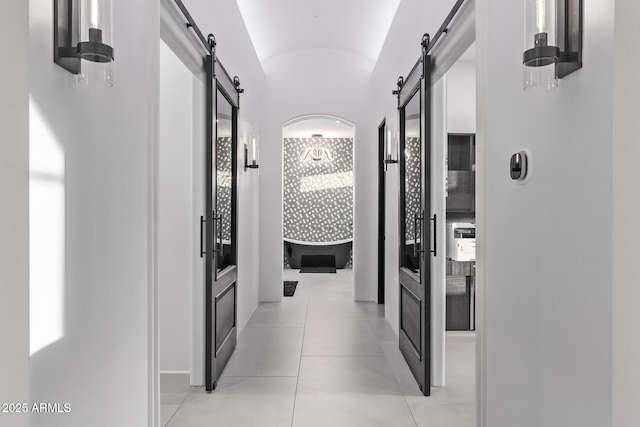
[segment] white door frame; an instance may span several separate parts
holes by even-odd
[[[149,283],[148,299],[149,303],[148,317],[149,325],[149,364],[148,373],[149,405],[149,427],[159,427],[160,421],[159,311],[158,288],[158,225],[157,221],[158,203],[159,127],[157,122],[159,117],[159,72],[155,82],[149,83],[155,85],[154,96],[149,99],[149,108],[153,113],[149,125],[150,129],[149,156],[150,171],[149,208]],[[160,38],[195,76],[203,73],[203,57],[206,53],[203,46],[198,43],[191,32],[184,24],[184,19],[172,0],[160,0]],[[192,338],[191,385],[204,385],[204,286],[196,286],[204,283],[204,272],[201,280],[197,281],[198,270],[204,271],[204,266],[200,268],[194,268]],[[159,67],[159,54],[155,64]],[[194,141],[198,139],[197,133],[194,133]],[[194,110],[194,124],[197,118]],[[194,103],[199,99],[194,96]],[[196,301],[203,302],[199,305]],[[204,134],[204,122],[202,128]],[[194,199],[194,211],[196,203]]]

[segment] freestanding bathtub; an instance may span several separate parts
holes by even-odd
[[[296,269],[300,269],[301,257],[304,255],[335,255],[336,268],[343,269],[349,262],[351,257],[352,243],[352,239],[335,242],[303,242],[284,238],[284,252],[288,263],[291,268]]]

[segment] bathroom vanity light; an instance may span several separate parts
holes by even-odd
[[[251,164],[249,161],[249,147],[246,143],[244,146],[245,161],[244,168],[245,172],[248,169],[257,169],[260,167],[257,163],[257,155],[256,151],[257,149],[256,138],[252,138],[251,155]]]
[[[54,62],[68,71],[78,76],[78,82],[82,84],[106,87],[113,87],[112,65],[114,58],[114,50],[112,45],[111,0],[54,0]]]
[[[582,67],[582,0],[525,0],[525,51],[523,55],[524,75],[524,91],[530,91],[540,89],[555,89],[558,85],[558,78],[563,78]]]

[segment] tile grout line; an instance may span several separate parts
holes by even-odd
[[[190,393],[186,394],[182,401],[178,406],[178,407],[171,416],[164,426],[161,427],[170,427],[171,422],[175,416],[182,407],[182,406],[188,397]]]
[[[407,398],[407,396],[402,385],[398,382],[398,378],[396,376],[395,372],[392,371],[400,392],[410,414],[416,426],[417,427],[419,426],[418,422],[409,402]],[[387,358],[387,363],[390,364],[389,360]]]
[[[380,337],[377,335],[373,325],[370,318],[371,314],[366,311],[360,304],[359,307],[361,311],[364,315],[366,322],[367,325],[370,331],[375,338],[376,339],[376,343],[384,357],[386,358],[383,347],[382,346]],[[389,362],[387,359],[387,364],[389,364]],[[388,368],[391,368],[390,364]],[[394,373],[394,377],[395,379],[395,375]]]
[[[305,319],[303,329],[303,335],[302,342],[300,350],[300,354],[296,386],[294,394],[294,398],[293,407],[291,415],[291,427],[293,427],[298,390],[300,379],[300,373],[302,362],[302,356],[304,345],[304,341],[306,333],[306,328],[308,316],[309,306],[310,301],[312,292],[312,286],[311,284],[307,297],[307,301],[305,315]]]
[[[328,354],[324,355],[321,354],[317,355],[303,355],[300,357],[305,358],[348,358],[371,359],[386,359],[385,355],[384,354],[379,356],[375,355],[336,355]]]
[[[298,376],[296,375],[227,375],[229,376],[224,376],[224,378],[239,378],[237,379],[244,378],[295,378]]]
[[[191,393],[191,389],[188,393],[186,393],[184,397],[176,409],[171,416],[164,425],[160,426],[163,427],[170,427],[170,424],[172,420],[180,409],[188,397]],[[189,383],[190,387],[192,386]],[[161,387],[161,383],[160,381],[160,385]],[[162,406],[162,405],[163,404],[159,405]]]
[[[387,356],[381,343],[381,338],[376,335],[376,343],[380,348],[389,370],[390,370],[399,392],[403,399],[414,423],[416,427],[419,426],[416,418],[413,412],[405,394],[402,386],[399,382],[395,372],[392,368],[392,362]],[[360,307],[365,315],[367,325],[375,335],[374,328],[370,318],[372,316]]]
[[[412,409],[407,398],[407,394],[405,393],[405,389],[402,384],[401,385],[395,371],[392,367],[392,362],[384,351],[384,348],[383,351],[384,357],[394,378],[399,391],[402,397],[413,420],[416,427],[419,426],[418,422]]]

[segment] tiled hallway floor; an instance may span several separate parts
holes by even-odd
[[[172,427],[228,427],[233,426],[272,427],[377,427],[423,426],[428,427],[475,427],[474,338],[472,334],[447,335],[447,387],[433,388],[431,398],[422,396],[398,348],[397,338],[385,320],[383,307],[372,303],[356,303],[351,300],[351,270],[339,270],[337,274],[300,274],[295,270],[285,272],[285,280],[299,280],[294,298],[284,298],[283,303],[265,303],[260,305],[239,337],[237,348],[213,393],[207,394],[203,388],[188,386],[188,374],[163,374],[161,380],[162,425]]]

